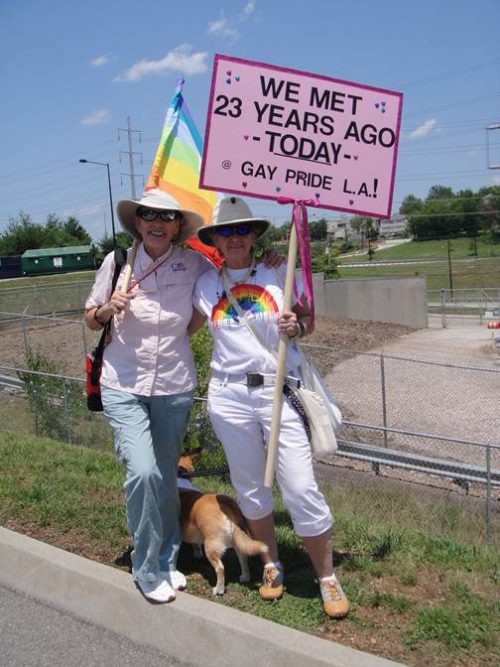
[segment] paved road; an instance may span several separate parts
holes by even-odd
[[[129,665],[143,665],[147,667],[194,667],[186,663],[182,663],[150,647],[137,644],[124,637],[76,618],[0,585],[0,664],[6,667],[79,667],[121,667]]]

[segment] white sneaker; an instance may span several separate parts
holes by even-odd
[[[135,581],[146,598],[155,602],[162,603],[166,603],[175,599],[176,595],[174,590],[168,581],[161,575],[154,580],[149,581],[135,577]]]
[[[165,571],[162,570],[159,575],[166,580],[174,590],[184,590],[187,586],[187,580],[184,574],[177,570],[173,570]]]

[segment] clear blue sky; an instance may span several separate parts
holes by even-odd
[[[128,160],[120,151],[128,151],[127,135],[117,129],[126,127],[129,116],[134,129],[141,130],[142,144],[134,133],[134,151],[142,154],[143,164],[136,155],[135,171],[147,178],[163,125],[165,113],[181,71],[186,79],[184,95],[201,133],[204,129],[214,53],[256,60],[404,93],[402,129],[393,206],[395,213],[404,197],[411,193],[423,198],[434,184],[448,185],[455,191],[500,183],[500,170],[488,170],[486,158],[486,126],[500,122],[500,0],[309,0],[305,3],[274,0],[150,0],[145,3],[128,0],[0,0],[0,68],[2,85],[0,99],[0,233],[21,208],[36,222],[45,223],[48,214],[75,215],[96,241],[111,228],[106,167],[78,164],[79,157],[110,164],[114,202],[131,195]],[[289,208],[253,198],[249,202],[256,214],[269,216],[277,225],[290,217]],[[500,145],[500,131],[491,134],[497,165]],[[334,211],[323,211],[328,218],[337,216]]]

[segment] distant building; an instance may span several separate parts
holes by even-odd
[[[348,238],[352,238],[355,233],[350,226],[350,222],[348,218],[339,218],[332,220],[326,220],[327,232],[328,238],[333,241],[344,241],[348,239]]]
[[[401,236],[405,236],[408,232],[408,217],[401,214],[395,214],[390,219],[377,221],[379,222],[379,235],[387,238]]]
[[[347,218],[339,218],[326,221],[328,238],[333,241],[345,241],[349,239],[358,240],[362,238],[363,234],[356,230],[351,225],[351,219]],[[398,236],[405,236],[408,232],[408,218],[400,214],[396,214],[387,220],[383,220],[373,219],[374,225],[378,227],[380,236],[388,238]]]
[[[33,275],[57,273],[61,273],[95,268],[95,262],[94,253],[91,245],[83,245],[81,246],[73,246],[54,248],[31,249],[24,252],[21,258],[22,271],[23,275]]]
[[[13,278],[22,276],[21,261],[21,255],[16,255],[14,256],[0,256],[0,279],[7,278]]]

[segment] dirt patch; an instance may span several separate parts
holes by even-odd
[[[0,349],[0,365],[26,368],[25,353],[27,347],[53,362],[60,373],[83,378],[85,373],[84,354],[98,344],[99,332],[90,331],[79,321],[74,319],[70,321],[30,320],[0,324],[0,333],[2,337],[2,345]],[[396,324],[377,322],[368,322],[343,318],[318,316],[313,334],[305,339],[305,343],[327,347],[329,351],[326,368],[324,358],[321,367],[327,372],[338,361],[348,358],[357,352],[366,351],[396,337],[413,332],[412,328]],[[321,351],[315,351],[314,356],[321,357]]]
[[[357,320],[346,318],[323,316],[316,316],[314,332],[305,339],[308,343],[327,346],[336,349],[346,349],[354,352],[367,351],[375,346],[380,345],[393,338],[413,332],[418,329],[398,324],[383,322]]]
[[[315,363],[321,370],[325,377],[338,362],[354,356],[361,352],[366,352],[382,345],[391,340],[416,331],[416,329],[403,325],[381,322],[356,320],[345,318],[325,316],[316,316],[314,332],[303,341]],[[328,355],[323,354],[318,346],[328,348]],[[309,349],[310,345],[317,346]]]

